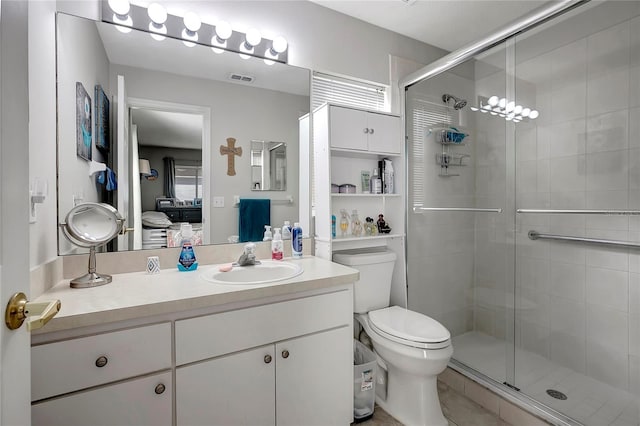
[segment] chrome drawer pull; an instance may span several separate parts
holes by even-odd
[[[108,362],[108,360],[106,356],[101,356],[95,361],[95,365],[100,368],[104,367]]]
[[[282,357],[286,359],[287,358],[289,357],[289,351],[287,350],[283,350],[282,353]]]
[[[264,361],[267,365],[268,364],[272,361],[272,359],[271,355],[265,355],[264,357]]]
[[[155,393],[159,395],[163,393],[166,389],[165,385],[163,384],[158,384],[155,388]]]

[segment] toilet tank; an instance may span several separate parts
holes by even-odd
[[[389,306],[390,300],[390,294],[393,271],[396,259],[396,254],[391,251],[363,252],[350,251],[348,252],[341,252],[333,254],[333,261],[356,269],[360,272],[360,277],[354,286],[354,313],[364,313]]]

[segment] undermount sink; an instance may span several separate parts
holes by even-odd
[[[280,281],[295,277],[303,272],[303,268],[297,263],[285,261],[278,261],[262,260],[260,264],[245,266],[234,266],[229,272],[223,272],[215,269],[204,272],[201,277],[210,282],[224,284],[238,284],[242,285],[267,283]]]

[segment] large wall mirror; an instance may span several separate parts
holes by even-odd
[[[57,13],[58,168],[58,216],[60,222],[75,205],[84,202],[105,202],[114,206],[126,219],[125,227],[132,230],[111,243],[106,250],[117,251],[171,246],[180,222],[191,222],[198,231],[197,238],[204,244],[226,243],[232,235],[238,235],[238,198],[271,198],[271,224],[279,227],[285,220],[298,221],[299,167],[300,140],[308,140],[309,135],[300,135],[299,119],[310,111],[310,70],[277,63],[268,64],[257,58],[244,59],[233,53],[218,54],[203,45],[188,47],[182,41],[169,38],[159,41],[142,31],[121,32],[115,25]],[[259,147],[272,155],[263,173],[257,189],[253,154]],[[59,235],[59,255],[83,252]]]

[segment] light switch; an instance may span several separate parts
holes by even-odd
[[[216,196],[218,197],[213,197],[213,207],[216,208],[223,208],[224,206],[224,197],[222,196]]]

